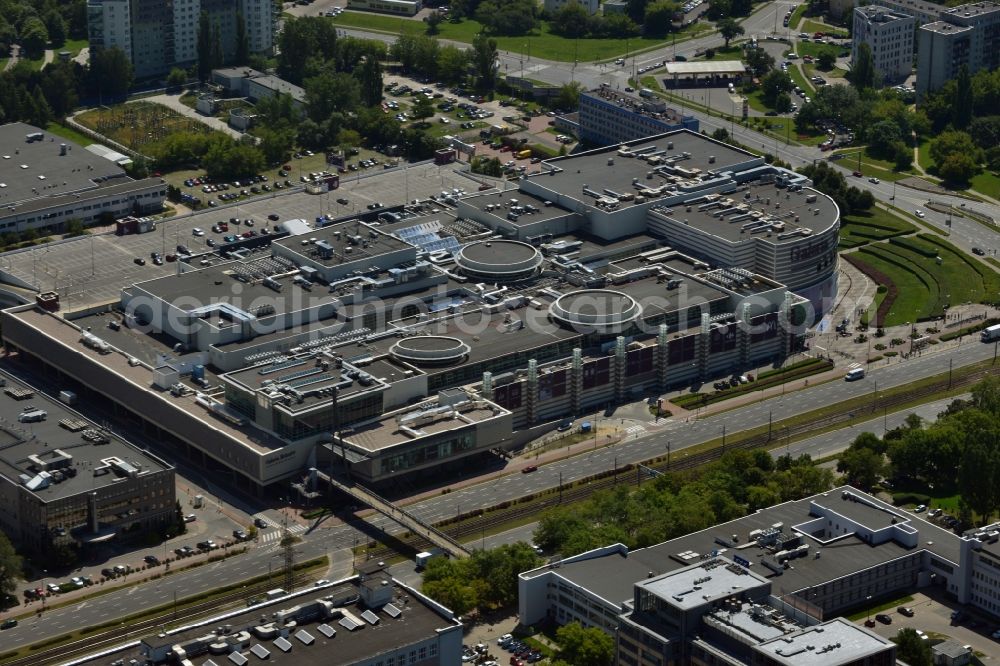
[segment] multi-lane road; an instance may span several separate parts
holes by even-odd
[[[670,421],[640,437],[549,464],[532,474],[516,473],[420,501],[407,507],[415,516],[430,522],[493,505],[576,480],[614,467],[664,454],[669,443],[673,455],[683,457],[687,447],[719,437],[725,423],[733,437],[732,423],[750,429],[850,398],[867,395],[923,377],[952,370],[959,377],[966,365],[994,357],[995,346],[972,341],[962,346],[914,358],[871,371],[863,381],[851,383],[836,381],[750,404],[690,423]],[[93,624],[172,601],[175,593],[181,598],[271,571],[277,572],[281,565],[281,551],[275,540],[223,563],[208,565],[80,602],[66,608],[47,611],[4,633],[5,646],[15,647],[65,633],[71,629]],[[296,546],[298,560],[329,554],[334,562],[327,577],[347,576],[352,568],[352,547],[364,542],[372,527],[392,533],[401,529],[383,516],[373,516],[363,532],[348,524],[317,528],[301,535],[305,540]],[[824,456],[846,446],[862,427],[856,426],[789,445],[792,455],[803,452]],[[884,426],[895,427],[909,410],[897,415],[874,414],[869,426],[877,432]],[[484,538],[487,546],[522,537],[530,532],[526,531]],[[943,408],[943,401],[915,410],[924,417],[931,417]],[[775,430],[775,437],[780,441],[781,431]],[[275,572],[275,586],[280,578]]]

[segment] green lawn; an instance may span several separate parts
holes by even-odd
[[[934,162],[930,154],[930,146],[931,142],[929,138],[922,139],[918,148],[917,161],[918,163],[924,170],[929,172],[934,166]]]
[[[880,208],[873,209],[843,216],[841,223],[840,236],[842,242],[846,241],[854,247],[875,241],[916,232],[917,228],[913,225]]]
[[[813,85],[803,73],[801,68],[802,63],[794,61],[788,69],[788,73],[794,84],[806,91],[806,94],[811,96],[816,91]],[[801,103],[801,99],[794,95],[794,99],[798,99]]]
[[[913,170],[902,172],[896,171],[892,162],[872,156],[866,147],[862,148],[852,148],[836,151],[832,154],[839,154],[848,155],[839,164],[852,170],[858,169],[858,151],[862,150],[860,169],[865,178],[874,177],[888,181],[896,181],[916,174]]]
[[[806,77],[810,77],[818,75],[824,78],[840,79],[844,79],[848,71],[835,67],[834,67],[827,71],[822,70],[814,63],[803,63],[802,68]],[[835,81],[832,83],[841,83],[844,81]]]
[[[1000,199],[1000,176],[986,169],[983,172],[973,177],[970,183],[971,189],[985,195],[996,199]]]
[[[808,3],[804,3],[797,6],[793,12],[789,22],[789,28],[792,30],[798,30],[799,23],[802,18],[804,13],[808,6]]]
[[[71,55],[71,59],[77,56],[82,49],[88,46],[88,39],[81,39],[79,40],[66,40],[64,44],[60,49],[56,49],[56,55],[57,59],[59,51],[69,51]]]
[[[946,307],[954,303],[967,302],[984,302],[996,299],[1000,289],[1000,275],[970,258],[962,251],[935,235],[923,233],[888,242],[873,242],[860,249],[858,257],[886,275],[898,289],[898,295],[881,325],[890,326],[940,316]],[[941,261],[925,255],[929,252],[936,252]],[[858,230],[852,227],[851,233],[855,238]]]
[[[806,19],[798,29],[802,32],[807,32],[811,34],[822,32],[824,35],[840,39],[844,39],[848,38],[848,34],[844,29],[821,22],[810,19]]]
[[[796,52],[801,56],[809,55],[817,59],[822,53],[829,52],[835,57],[839,56],[842,49],[838,46],[822,43],[800,41],[796,45]]]
[[[46,127],[46,131],[53,134],[74,142],[81,146],[86,146],[96,142],[94,140],[70,127],[64,126],[54,122],[50,122]]]
[[[899,266],[891,255],[888,261],[870,245],[860,249],[857,256],[864,262],[887,276],[898,289],[898,294],[884,320],[876,323],[881,326],[893,326],[915,321],[915,317],[930,316],[931,309],[927,303],[929,290],[926,284],[920,280],[916,274]]]
[[[627,53],[633,53],[671,43],[673,36],[670,40],[646,38],[618,39],[570,39],[551,33],[548,22],[542,21],[541,26],[531,35],[516,37],[496,36],[499,50],[525,54],[548,60],[571,62],[576,59],[582,62],[607,60]],[[338,17],[330,19],[341,26],[399,34],[425,34],[426,26],[422,21],[412,19],[349,11],[345,11]],[[456,23],[446,21],[440,24],[439,38],[470,43],[482,29],[482,25],[476,21],[469,19]],[[712,28],[700,21],[677,33],[677,41],[689,38]]]

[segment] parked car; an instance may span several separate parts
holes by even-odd
[[[878,614],[875,616],[877,621],[887,625],[890,625],[892,622],[892,617],[886,614]]]
[[[897,612],[902,615],[908,617],[913,617],[915,613],[913,609],[909,607],[902,606],[897,608]]]
[[[150,565],[156,566],[160,564],[160,561],[157,556],[151,554],[144,556],[144,562]]]

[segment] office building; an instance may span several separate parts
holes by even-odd
[[[370,484],[392,483],[408,474],[463,469],[531,437],[531,428],[578,414],[783,359],[802,347],[801,323],[828,308],[836,287],[837,205],[809,187],[806,177],[767,164],[758,156],[685,130],[543,162],[543,172],[520,179],[518,190],[442,196],[449,207],[421,203],[339,219],[290,220],[257,242],[265,252],[234,251],[205,267],[198,257],[180,261],[179,273],[127,285],[105,312],[74,313],[70,319],[31,304],[3,312],[3,340],[26,364],[57,367],[83,395],[107,400],[149,427],[166,444],[202,463],[230,468],[237,485],[255,491],[331,464]]]
[[[169,3],[158,0],[88,0],[87,10],[90,45],[92,49],[117,47],[122,49],[133,65],[136,78],[140,80],[163,75],[175,67],[188,68],[197,62],[198,36],[201,12],[206,12],[213,29],[218,28],[224,58],[231,58],[236,51],[236,22],[242,17],[250,52],[270,54],[274,43],[275,19],[273,3],[269,0],[178,0]]]
[[[0,162],[0,233],[17,233],[32,230],[42,233],[57,233],[64,230],[67,222],[76,219],[86,225],[97,222],[109,223],[117,218],[133,214],[157,213],[162,210],[168,184],[160,178],[132,180],[117,163],[64,139],[27,124],[18,122],[0,126],[0,144],[5,154]]]
[[[996,613],[1000,558],[997,525],[959,535],[846,485],[815,496],[766,508],[747,516],[647,548],[631,551],[620,544],[606,546],[519,575],[519,617],[526,625],[548,620],[561,625],[574,621],[617,635],[619,664],[799,665],[804,664],[894,664],[891,644],[840,616],[930,586],[990,613]]]
[[[905,80],[911,74],[913,58],[915,18],[902,14],[897,14],[877,6],[865,6],[854,9],[854,26],[852,36],[852,61],[856,62],[861,44],[867,44],[870,49],[876,73],[876,82],[879,86],[896,84]]]
[[[165,664],[188,664],[192,666],[215,666],[219,664],[260,664],[293,660],[302,666],[454,666],[462,663],[462,623],[447,608],[394,579],[381,569],[368,573],[301,590],[294,593],[180,627],[148,635],[126,646],[73,662],[81,666],[109,666],[122,663]]]
[[[938,90],[947,81],[956,77],[963,65],[971,74],[983,69],[994,70],[1000,63],[1000,4],[990,1],[967,4],[942,10],[938,21],[924,25],[919,29],[917,67],[917,96]]]
[[[580,95],[579,118],[579,138],[584,142],[599,146],[605,146],[681,129],[687,129],[698,132],[699,121],[692,116],[682,114],[672,108],[668,108],[664,100],[655,97],[645,98],[606,87],[584,92]]]
[[[3,387],[0,397],[0,441],[0,528],[21,551],[39,556],[55,546],[72,545],[84,547],[113,539],[132,530],[157,531],[176,519],[174,475],[173,467],[115,434],[88,421],[61,402],[51,399],[33,387],[4,372],[0,377]],[[62,397],[72,402],[71,393]]]

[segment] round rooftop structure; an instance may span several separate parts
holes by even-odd
[[[442,365],[459,362],[470,352],[470,347],[460,339],[443,336],[416,336],[404,338],[396,342],[390,349],[390,354],[399,360],[411,363],[415,365]]]
[[[462,272],[469,277],[498,282],[521,280],[533,276],[542,262],[542,255],[535,247],[523,242],[508,240],[488,240],[473,242],[460,249],[456,258],[457,263]]]
[[[601,289],[583,289],[564,294],[551,304],[549,310],[550,316],[559,323],[574,330],[609,332],[622,330],[641,316],[642,308],[636,300],[623,292]]]

